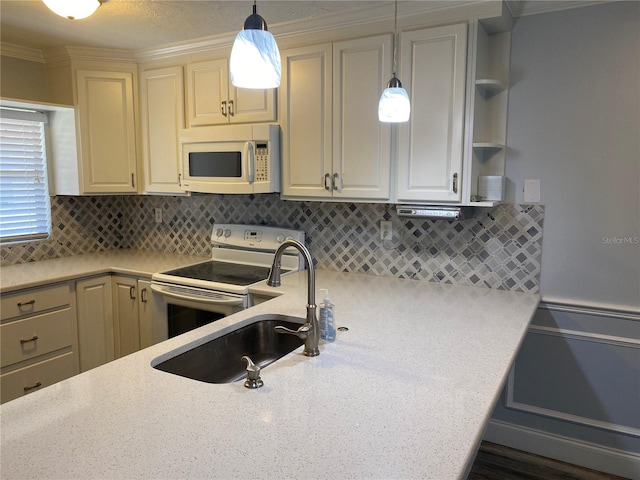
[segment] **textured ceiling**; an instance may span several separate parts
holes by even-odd
[[[53,13],[39,0],[0,0],[0,42],[39,49],[67,45],[135,50],[161,46],[221,34],[234,33],[241,29],[245,19],[251,12],[253,0],[102,0],[102,5],[91,17],[80,20],[68,20]],[[343,11],[360,9],[363,13],[372,7],[386,5],[390,16],[393,12],[393,0],[325,0],[321,1],[301,0],[259,0],[257,4],[259,13],[265,18],[271,30],[276,25],[289,23],[297,20],[334,14]],[[507,0],[507,4],[513,15],[517,16],[602,3],[616,0]],[[478,1],[484,0],[400,0],[399,12],[404,4],[420,2],[447,3]]]
[[[207,0],[106,0],[91,17],[80,20],[69,20],[58,16],[52,12],[39,0],[0,0],[0,30],[2,42],[40,49],[62,45],[130,49],[141,49],[209,36],[238,31],[252,10],[253,1],[241,0],[213,1]],[[258,11],[270,26],[303,18],[318,17],[340,10],[362,8],[386,2],[392,10],[390,0],[366,1],[345,1],[341,0],[323,1],[293,1],[261,0],[257,3]]]

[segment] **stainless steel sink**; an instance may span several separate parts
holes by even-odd
[[[276,333],[275,327],[279,325],[295,330],[303,323],[305,319],[280,315],[262,315],[254,322],[162,362],[153,367],[169,373],[209,383],[230,383],[246,378],[246,362],[240,358],[248,355],[255,364],[263,368],[296,349],[305,342],[296,336]]]

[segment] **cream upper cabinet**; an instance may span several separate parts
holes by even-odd
[[[398,75],[409,94],[411,102],[411,116],[409,122],[398,125],[396,201],[401,202],[460,202],[462,198],[461,183],[464,145],[467,30],[467,24],[461,24],[402,33],[401,39],[401,67]]]
[[[310,47],[297,48],[282,52],[282,80],[280,88],[280,123],[282,135],[281,153],[282,157],[282,196],[287,197],[331,197],[330,180],[325,179],[326,174],[331,176],[333,172],[332,161],[332,44],[323,44]],[[324,189],[326,180],[328,188]]]
[[[389,34],[360,39],[293,49],[283,52],[283,81],[281,87],[281,125],[283,136],[283,176],[282,193],[285,198],[307,197],[362,200],[389,200],[391,162],[390,126],[377,121],[377,108],[379,97],[391,73],[391,57],[392,39]]]
[[[378,122],[378,105],[380,96],[390,78],[392,66],[392,35],[381,35],[373,37],[340,42],[333,45],[333,166],[332,191],[334,197],[357,199],[388,200],[390,189],[391,157],[391,128],[389,124]]]
[[[137,189],[137,158],[134,89],[135,72],[131,71],[99,70],[100,65],[90,64],[97,69],[85,69],[77,67],[73,64],[48,67],[48,75],[53,101],[63,104],[74,104],[76,111],[75,117],[59,114],[50,117],[51,129],[59,134],[51,137],[51,150],[53,157],[50,167],[52,182],[50,190],[52,195],[75,195],[119,193],[135,193]]]
[[[179,171],[180,155],[179,130],[184,128],[184,82],[183,67],[177,66],[166,68],[144,71],[140,75],[140,105],[142,156],[144,179],[144,192],[162,194],[185,194],[179,186]]]
[[[76,74],[77,82],[79,133],[81,149],[81,193],[136,193],[136,156],[135,123],[133,88],[133,77],[132,73],[82,70],[78,70]]]
[[[187,64],[187,119],[189,127],[197,126],[236,123],[268,122],[276,120],[275,99],[276,89],[245,89],[233,87],[230,80],[227,57],[219,59]]]

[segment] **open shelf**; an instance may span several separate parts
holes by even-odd
[[[508,85],[503,82],[499,80],[493,79],[484,78],[482,79],[476,79],[475,83],[477,88],[482,92],[489,94],[493,94],[501,92],[507,90]]]
[[[473,146],[474,149],[487,149],[500,150],[505,148],[505,145],[500,143],[490,142],[473,142],[472,146]]]

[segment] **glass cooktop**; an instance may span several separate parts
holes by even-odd
[[[267,279],[270,268],[266,267],[215,261],[213,260],[165,272],[164,275],[208,281],[243,286],[250,285]]]

